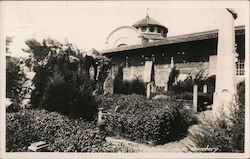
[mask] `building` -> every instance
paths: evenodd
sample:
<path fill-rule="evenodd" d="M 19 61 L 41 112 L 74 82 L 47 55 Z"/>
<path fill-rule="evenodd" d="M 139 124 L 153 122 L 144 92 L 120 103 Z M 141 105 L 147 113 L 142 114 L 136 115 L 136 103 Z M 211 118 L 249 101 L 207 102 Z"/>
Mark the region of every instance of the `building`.
<path fill-rule="evenodd" d="M 167 37 L 168 28 L 146 15 L 146 17 L 131 26 L 123 26 L 116 29 L 109 34 L 106 41 L 107 48 L 100 52 L 112 60 L 112 75 L 114 76 L 117 71 L 119 66 L 123 66 L 123 80 L 131 80 L 134 78 L 142 78 L 146 83 L 145 77 L 148 72 L 153 73 L 153 81 L 158 88 L 162 88 L 166 86 L 168 81 L 170 70 L 171 72 L 171 60 L 175 67 L 180 73 L 179 77 L 183 79 L 188 76 L 194 75 L 200 71 L 204 71 L 204 75 L 210 76 L 216 74 L 216 61 L 218 37 L 218 30 L 213 30 L 171 37 Z M 238 60 L 236 58 L 237 69 L 237 73 L 236 71 L 238 81 L 242 81 L 244 77 L 245 41 L 245 26 L 236 26 L 235 30 L 236 42 L 235 46 Z"/>

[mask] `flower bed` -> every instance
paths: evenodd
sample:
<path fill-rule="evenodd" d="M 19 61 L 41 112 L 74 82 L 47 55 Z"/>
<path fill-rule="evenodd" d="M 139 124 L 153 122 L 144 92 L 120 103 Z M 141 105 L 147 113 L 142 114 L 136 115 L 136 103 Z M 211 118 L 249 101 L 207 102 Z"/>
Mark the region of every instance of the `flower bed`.
<path fill-rule="evenodd" d="M 106 142 L 105 139 L 98 134 L 94 122 L 89 122 L 79 119 L 71 119 L 66 116 L 60 114 L 55 112 L 49 112 L 45 110 L 23 110 L 13 113 L 7 113 L 6 120 L 6 152 L 26 152 L 29 145 L 34 142 L 43 141 L 47 142 L 49 145 L 48 151 L 53 152 L 114 152 L 129 152 L 134 151 L 121 145 L 119 146 L 115 146 L 111 144 Z"/>
<path fill-rule="evenodd" d="M 190 111 L 183 108 L 183 102 L 177 102 L 166 99 L 160 99 L 148 100 L 143 96 L 132 94 L 134 95 L 123 95 L 105 96 L 101 96 L 97 97 L 97 102 L 99 105 L 99 107 L 104 107 L 104 110 L 108 111 L 110 115 L 107 115 L 107 128 L 109 133 L 124 137 L 136 141 L 146 143 L 160 144 L 168 142 L 176 139 L 182 137 L 186 133 L 189 126 L 197 122 L 196 118 L 194 116 Z M 115 107 L 119 106 L 119 108 Z M 116 112 L 113 110 L 117 110 Z"/>

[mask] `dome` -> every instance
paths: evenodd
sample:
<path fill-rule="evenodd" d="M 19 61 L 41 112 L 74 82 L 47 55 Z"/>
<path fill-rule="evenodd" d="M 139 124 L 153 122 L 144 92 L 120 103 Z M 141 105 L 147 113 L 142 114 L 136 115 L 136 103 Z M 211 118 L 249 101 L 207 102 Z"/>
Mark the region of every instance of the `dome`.
<path fill-rule="evenodd" d="M 149 17 L 148 14 L 147 14 L 145 18 L 136 22 L 137 23 L 133 24 L 133 27 L 137 27 L 136 28 L 138 27 L 149 26 L 160 26 L 165 28 L 167 28 L 155 20 Z"/>

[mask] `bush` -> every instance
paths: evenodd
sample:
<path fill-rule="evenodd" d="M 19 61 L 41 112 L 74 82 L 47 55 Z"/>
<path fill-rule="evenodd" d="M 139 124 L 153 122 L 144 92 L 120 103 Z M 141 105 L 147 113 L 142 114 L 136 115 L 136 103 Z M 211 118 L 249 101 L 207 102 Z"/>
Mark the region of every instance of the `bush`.
<path fill-rule="evenodd" d="M 137 78 L 134 79 L 130 81 L 123 81 L 123 71 L 122 67 L 119 67 L 117 75 L 115 76 L 114 83 L 114 93 L 117 94 L 133 94 L 133 93 L 142 95 L 146 95 L 146 88 L 144 83 L 141 79 Z"/>
<path fill-rule="evenodd" d="M 16 111 L 20 109 L 20 107 L 19 105 L 22 99 L 24 98 L 22 94 L 21 95 L 22 87 L 22 86 L 25 81 L 25 76 L 24 74 L 17 65 L 20 59 L 13 57 L 6 57 L 6 97 L 11 99 L 12 103 L 7 109 L 8 113 L 10 111 Z"/>
<path fill-rule="evenodd" d="M 48 84 L 48 88 L 46 90 L 44 94 L 44 99 L 43 104 L 47 110 L 53 111 L 57 111 L 67 115 L 69 115 L 74 118 L 78 117 L 82 117 L 85 119 L 89 120 L 93 120 L 98 110 L 95 102 L 95 98 L 92 95 L 93 90 L 91 81 L 87 78 L 86 77 L 77 75 L 75 80 L 70 83 L 63 81 L 54 81 Z"/>
<path fill-rule="evenodd" d="M 245 105 L 245 81 L 241 82 L 240 82 L 237 87 L 237 90 L 239 101 L 242 105 Z"/>
<path fill-rule="evenodd" d="M 88 122 L 84 120 L 80 119 L 71 119 L 66 116 L 60 114 L 55 112 L 49 112 L 45 110 L 22 110 L 15 113 L 7 113 L 6 120 L 6 152 L 26 152 L 28 151 L 27 147 L 34 142 L 43 141 L 47 142 L 49 146 L 47 151 L 54 152 L 115 152 L 129 152 L 134 151 L 122 145 L 120 146 L 115 146 L 111 144 L 106 142 L 103 137 L 98 134 L 94 122 Z"/>
<path fill-rule="evenodd" d="M 195 76 L 195 77 L 190 76 L 188 77 L 183 81 L 178 81 L 175 85 L 174 83 L 171 89 L 174 93 L 178 94 L 186 92 L 192 92 L 193 90 L 193 85 L 196 84 L 198 85 L 198 91 L 201 92 L 203 91 L 203 85 L 205 85 L 206 84 L 208 88 L 208 93 L 213 93 L 215 90 L 215 78 L 214 74 L 213 76 L 205 77 L 207 76 L 203 75 L 204 71 L 199 71 Z"/>
<path fill-rule="evenodd" d="M 115 84 L 114 86 L 114 90 L 115 94 L 126 94 L 126 95 L 135 93 L 136 94 L 142 95 L 146 95 L 146 88 L 144 83 L 141 79 L 137 78 L 135 79 L 134 79 L 130 81 L 122 81 L 122 83 L 121 84 L 117 84 L 113 83 Z"/>
<path fill-rule="evenodd" d="M 195 144 L 197 147 L 204 148 L 208 146 L 214 148 L 218 148 L 217 152 L 244 152 L 244 124 L 244 105 L 241 104 L 237 106 L 233 105 L 232 104 L 232 108 L 230 110 L 231 113 L 229 115 L 223 114 L 221 114 L 219 118 L 217 118 L 214 120 L 206 120 L 202 121 L 202 123 L 198 125 L 198 129 L 190 134 L 191 139 Z M 239 106 L 240 110 L 235 108 Z"/>
<path fill-rule="evenodd" d="M 160 99 L 148 100 L 143 96 L 135 95 L 117 95 L 113 97 L 111 96 L 105 97 L 98 97 L 97 102 L 100 104 L 99 107 L 104 107 L 106 111 L 112 112 L 107 117 L 107 127 L 110 133 L 113 134 L 125 137 L 126 138 L 140 142 L 147 143 L 161 144 L 170 141 L 174 140 L 183 136 L 186 132 L 189 126 L 197 122 L 196 119 L 189 110 L 183 110 L 183 104 L 179 102 L 175 102 L 164 99 Z M 118 105 L 119 107 L 115 113 L 114 110 Z"/>

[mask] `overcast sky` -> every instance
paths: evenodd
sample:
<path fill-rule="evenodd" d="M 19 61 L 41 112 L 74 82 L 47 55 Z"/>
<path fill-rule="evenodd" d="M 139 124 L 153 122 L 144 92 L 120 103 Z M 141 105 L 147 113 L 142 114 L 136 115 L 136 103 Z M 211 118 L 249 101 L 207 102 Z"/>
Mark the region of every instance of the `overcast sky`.
<path fill-rule="evenodd" d="M 148 9 L 149 16 L 168 28 L 169 31 L 168 36 L 180 35 L 190 33 L 205 31 L 218 28 L 219 17 L 218 12 L 219 8 L 231 7 L 237 11 L 238 17 L 235 22 L 236 25 L 246 25 L 248 9 L 245 1 L 236 2 L 228 1 L 226 3 L 218 2 L 210 2 L 204 3 L 187 1 L 185 2 L 176 2 L 172 1 L 168 2 L 164 1 L 154 2 L 131 1 L 127 2 L 103 2 L 99 1 L 89 2 L 84 1 L 80 2 L 55 1 L 51 2 L 37 2 L 33 1 L 29 2 L 20 2 L 16 1 L 12 2 L 5 1 L 0 3 L 0 26 L 1 32 L 8 36 L 15 36 L 15 40 L 12 45 L 12 52 L 19 54 L 21 48 L 25 47 L 24 40 L 32 37 L 40 40 L 43 38 L 50 37 L 58 40 L 62 42 L 66 39 L 80 48 L 87 51 L 93 48 L 100 50 L 105 49 L 105 40 L 109 33 L 119 26 L 128 25 L 132 25 L 137 21 L 145 17 Z"/>

